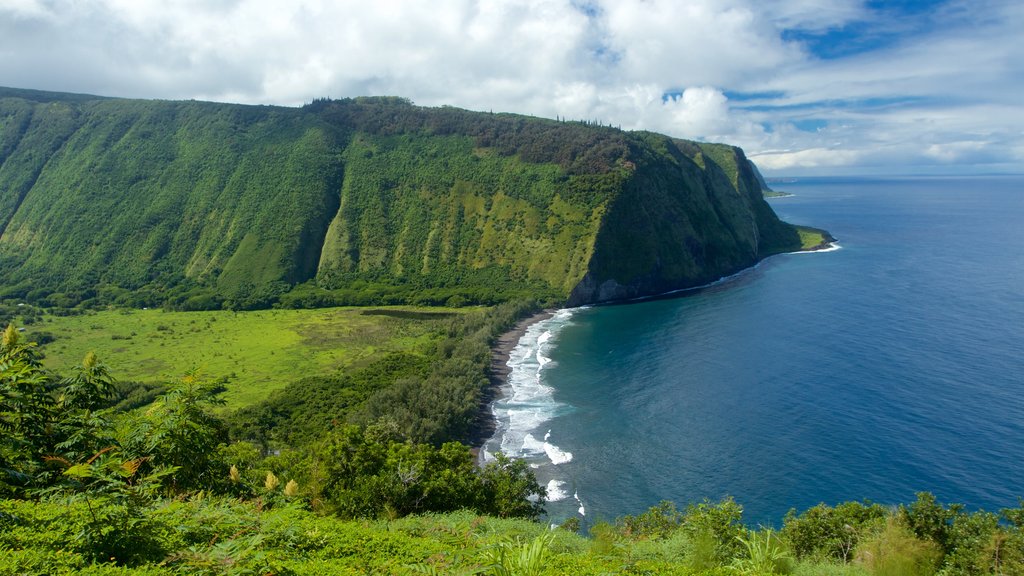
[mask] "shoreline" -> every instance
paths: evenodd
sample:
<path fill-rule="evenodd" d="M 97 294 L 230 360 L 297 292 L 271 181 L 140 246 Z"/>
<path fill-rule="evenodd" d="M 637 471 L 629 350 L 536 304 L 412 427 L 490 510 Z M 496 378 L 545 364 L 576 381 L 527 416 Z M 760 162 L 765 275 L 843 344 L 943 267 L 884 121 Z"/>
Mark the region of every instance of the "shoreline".
<path fill-rule="evenodd" d="M 517 346 L 519 341 L 531 325 L 550 318 L 556 313 L 556 309 L 546 309 L 518 321 L 512 329 L 500 335 L 491 347 L 491 358 L 487 373 L 488 383 L 482 392 L 478 413 L 469 439 L 471 449 L 475 456 L 479 456 L 479 452 L 483 445 L 493 437 L 498 426 L 491 406 L 502 394 L 502 388 L 507 382 L 511 369 L 507 364 L 512 350 Z"/>
<path fill-rule="evenodd" d="M 491 347 L 491 356 L 487 374 L 488 383 L 482 391 L 477 414 L 468 438 L 471 451 L 477 459 L 483 445 L 493 437 L 498 426 L 492 409 L 493 403 L 502 396 L 502 387 L 506 385 L 511 370 L 507 363 L 510 358 L 510 354 L 530 326 L 536 323 L 553 317 L 558 309 L 546 309 L 519 320 L 512 329 L 500 335 Z M 592 305 L 615 305 L 633 303 L 641 301 L 681 297 L 690 292 L 694 292 L 720 284 L 757 268 L 765 261 L 776 255 L 783 254 L 826 252 L 838 249 L 837 240 L 825 230 L 808 227 L 804 227 L 822 234 L 823 242 L 817 246 L 769 255 L 746 267 L 702 285 L 672 290 L 657 294 L 598 303 Z"/>

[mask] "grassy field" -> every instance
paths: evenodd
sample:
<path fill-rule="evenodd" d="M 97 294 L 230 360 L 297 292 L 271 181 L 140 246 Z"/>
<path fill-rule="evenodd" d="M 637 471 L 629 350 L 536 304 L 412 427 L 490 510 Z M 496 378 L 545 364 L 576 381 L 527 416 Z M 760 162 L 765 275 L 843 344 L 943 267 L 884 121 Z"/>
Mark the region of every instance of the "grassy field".
<path fill-rule="evenodd" d="M 801 241 L 801 250 L 809 250 L 818 248 L 832 241 L 830 237 L 822 230 L 804 226 L 795 226 L 799 233 Z"/>
<path fill-rule="evenodd" d="M 303 376 L 332 373 L 351 367 L 359 367 L 391 351 L 421 352 L 439 336 L 457 309 L 390 307 L 385 308 L 339 308 L 308 310 L 268 310 L 248 312 L 167 312 L 159 310 L 133 310 L 105 311 L 70 317 L 49 316 L 26 330 L 30 339 L 42 332 L 50 332 L 56 340 L 43 346 L 46 367 L 61 373 L 80 362 L 88 351 L 94 351 L 120 381 L 172 381 L 195 367 L 208 378 L 231 377 L 224 396 L 229 410 L 258 402 L 272 392 Z"/>

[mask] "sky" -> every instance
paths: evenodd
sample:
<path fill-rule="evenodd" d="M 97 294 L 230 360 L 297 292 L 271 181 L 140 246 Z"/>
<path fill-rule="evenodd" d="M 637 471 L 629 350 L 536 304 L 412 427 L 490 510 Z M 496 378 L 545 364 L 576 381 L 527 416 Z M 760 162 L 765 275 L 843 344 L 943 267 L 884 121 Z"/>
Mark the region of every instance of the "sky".
<path fill-rule="evenodd" d="M 678 137 L 740 145 L 766 176 L 906 174 L 1024 173 L 1024 3 L 1018 0 L 882 1 L 838 0 L 409 0 L 0 0 L 0 86 L 138 98 L 185 99 L 295 106 L 323 97 L 397 95 L 427 106 L 450 105 L 475 110 L 597 121 L 626 129 L 646 129 Z"/>

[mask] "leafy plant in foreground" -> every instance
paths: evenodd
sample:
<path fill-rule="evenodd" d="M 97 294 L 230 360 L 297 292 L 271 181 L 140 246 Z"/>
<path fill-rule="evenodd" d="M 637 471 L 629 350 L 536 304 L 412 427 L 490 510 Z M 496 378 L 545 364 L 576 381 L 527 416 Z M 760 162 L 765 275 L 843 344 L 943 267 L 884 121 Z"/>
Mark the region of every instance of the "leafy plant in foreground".
<path fill-rule="evenodd" d="M 126 453 L 150 466 L 174 467 L 177 473 L 165 479 L 167 487 L 176 491 L 197 490 L 206 488 L 226 480 L 227 467 L 216 459 L 218 446 L 227 441 L 226 428 L 219 418 L 212 415 L 208 408 L 224 404 L 217 396 L 222 390 L 221 383 L 202 380 L 194 370 L 184 377 L 149 408 L 141 419 L 128 419 L 119 434 Z"/>
<path fill-rule="evenodd" d="M 750 530 L 745 537 L 738 537 L 739 541 L 743 544 L 745 552 L 742 556 L 734 560 L 731 567 L 740 574 L 758 576 L 768 576 L 776 574 L 791 574 L 794 562 L 791 554 L 787 549 L 784 543 L 773 530 L 768 529 L 760 532 Z"/>
<path fill-rule="evenodd" d="M 935 573 L 942 558 L 941 550 L 935 541 L 918 539 L 914 533 L 901 523 L 898 518 L 890 517 L 876 533 L 861 542 L 856 551 L 856 560 L 869 569 L 874 576 L 929 576 Z"/>
<path fill-rule="evenodd" d="M 486 552 L 484 556 L 489 565 L 483 572 L 496 576 L 538 576 L 543 573 L 551 553 L 550 548 L 553 538 L 552 533 L 545 533 L 529 541 L 522 543 L 518 543 L 506 541 L 498 544 Z"/>

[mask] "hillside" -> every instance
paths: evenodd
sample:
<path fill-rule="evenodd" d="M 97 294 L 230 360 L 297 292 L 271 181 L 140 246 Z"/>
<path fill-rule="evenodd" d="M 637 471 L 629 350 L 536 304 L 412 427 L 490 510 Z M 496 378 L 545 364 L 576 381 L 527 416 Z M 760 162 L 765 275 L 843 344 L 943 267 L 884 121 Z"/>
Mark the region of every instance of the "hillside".
<path fill-rule="evenodd" d="M 65 307 L 87 301 L 135 306 L 162 305 L 177 309 L 258 308 L 280 301 L 285 305 L 494 302 L 528 294 L 579 304 L 635 296 L 700 284 L 749 265 L 769 254 L 800 247 L 796 230 L 779 221 L 762 198 L 756 175 L 740 149 L 574 122 L 416 106 L 400 98 L 323 99 L 301 108 L 105 98 L 0 88 L 0 270 L 6 279 L 1 296 Z"/>

